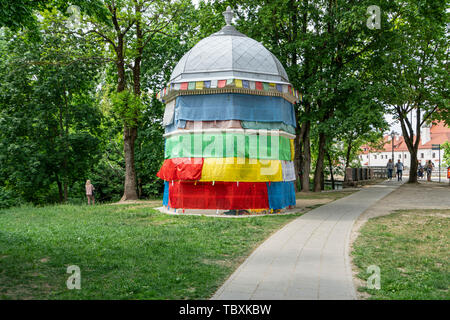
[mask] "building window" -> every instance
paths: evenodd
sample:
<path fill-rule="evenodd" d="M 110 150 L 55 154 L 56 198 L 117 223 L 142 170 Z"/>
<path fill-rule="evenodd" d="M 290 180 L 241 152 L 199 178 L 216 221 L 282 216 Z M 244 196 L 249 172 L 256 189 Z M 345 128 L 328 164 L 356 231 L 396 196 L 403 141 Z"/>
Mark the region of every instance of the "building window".
<path fill-rule="evenodd" d="M 424 157 L 424 153 L 421 153 L 421 157 L 423 160 Z"/>
<path fill-rule="evenodd" d="M 401 154 L 399 154 L 398 158 L 401 159 Z"/>
<path fill-rule="evenodd" d="M 404 159 L 408 158 L 407 157 L 406 153 L 404 156 Z"/>
<path fill-rule="evenodd" d="M 433 153 L 432 156 L 432 158 L 436 158 L 435 153 Z"/>
<path fill-rule="evenodd" d="M 378 156 L 374 155 L 374 159 L 377 159 L 377 157 Z"/>

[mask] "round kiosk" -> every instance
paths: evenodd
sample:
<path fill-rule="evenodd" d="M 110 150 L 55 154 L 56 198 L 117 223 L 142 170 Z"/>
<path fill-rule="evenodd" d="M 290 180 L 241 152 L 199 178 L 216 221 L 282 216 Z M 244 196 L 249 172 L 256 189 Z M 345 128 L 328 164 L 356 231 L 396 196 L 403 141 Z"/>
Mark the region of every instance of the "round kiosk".
<path fill-rule="evenodd" d="M 166 210 L 184 213 L 199 211 L 233 215 L 271 213 L 295 206 L 295 196 L 294 181 L 296 177 L 293 163 L 296 120 L 293 105 L 299 98 L 299 92 L 292 88 L 285 70 L 277 58 L 260 43 L 239 32 L 231 24 L 233 13 L 229 6 L 224 13 L 226 24 L 221 30 L 200 41 L 182 57 L 172 72 L 169 84 L 158 94 L 158 98 L 166 104 L 163 122 L 165 129 L 165 160 L 157 176 L 165 181 L 163 204 Z"/>

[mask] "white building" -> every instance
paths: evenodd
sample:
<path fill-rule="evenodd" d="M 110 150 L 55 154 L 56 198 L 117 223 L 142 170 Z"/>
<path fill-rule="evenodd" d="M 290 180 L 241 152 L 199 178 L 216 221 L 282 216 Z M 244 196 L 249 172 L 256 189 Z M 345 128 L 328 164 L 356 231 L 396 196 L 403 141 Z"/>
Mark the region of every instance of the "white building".
<path fill-rule="evenodd" d="M 384 137 L 385 144 L 383 148 L 379 150 L 375 150 L 366 145 L 362 146 L 359 157 L 362 165 L 365 166 L 386 166 L 388 160 L 392 158 L 392 147 L 394 151 L 394 162 L 396 162 L 400 159 L 407 168 L 410 166 L 410 161 L 411 157 L 405 142 L 403 136 L 395 136 L 393 145 L 390 134 Z M 417 159 L 424 165 L 430 159 L 434 164 L 437 169 L 439 165 L 439 150 L 432 150 L 432 144 L 442 144 L 447 141 L 450 141 L 450 128 L 440 122 L 429 126 L 424 126 L 421 130 L 421 140 L 419 143 Z M 440 154 L 441 162 L 445 151 L 441 148 Z"/>

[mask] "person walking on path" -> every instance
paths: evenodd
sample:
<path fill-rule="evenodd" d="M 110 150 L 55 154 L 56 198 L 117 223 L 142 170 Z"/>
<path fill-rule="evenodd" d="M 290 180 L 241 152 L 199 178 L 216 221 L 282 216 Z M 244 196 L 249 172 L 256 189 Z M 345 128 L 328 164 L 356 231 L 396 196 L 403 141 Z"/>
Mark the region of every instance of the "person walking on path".
<path fill-rule="evenodd" d="M 95 201 L 94 192 L 95 188 L 93 184 L 92 185 L 90 180 L 87 180 L 86 183 L 85 188 L 86 186 L 86 194 L 88 201 L 88 205 L 90 205 L 92 201 L 92 206 L 93 205 L 95 205 Z"/>
<path fill-rule="evenodd" d="M 418 177 L 422 179 L 424 176 L 424 169 L 423 165 L 422 165 L 420 160 L 418 160 Z"/>
<path fill-rule="evenodd" d="M 402 181 L 402 174 L 404 166 L 402 162 L 401 163 L 400 158 L 397 163 L 396 162 L 395 166 L 397 170 L 397 175 L 398 181 Z"/>
<path fill-rule="evenodd" d="M 432 170 L 433 170 L 434 165 L 431 160 L 429 160 L 425 167 L 427 174 L 427 181 L 431 181 Z"/>
<path fill-rule="evenodd" d="M 394 165 L 391 158 L 390 160 L 389 158 L 389 160 L 386 166 L 387 167 L 388 175 L 389 180 L 392 180 Z"/>

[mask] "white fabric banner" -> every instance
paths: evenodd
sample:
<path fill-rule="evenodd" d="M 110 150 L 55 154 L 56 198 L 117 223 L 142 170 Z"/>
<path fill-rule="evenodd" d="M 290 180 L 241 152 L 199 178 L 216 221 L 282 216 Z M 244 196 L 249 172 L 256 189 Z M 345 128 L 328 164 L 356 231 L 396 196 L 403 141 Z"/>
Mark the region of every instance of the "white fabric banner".
<path fill-rule="evenodd" d="M 172 100 L 166 104 L 163 120 L 163 125 L 165 126 L 169 125 L 173 123 L 174 115 L 174 110 L 176 99 L 174 99 Z"/>
<path fill-rule="evenodd" d="M 282 160 L 281 163 L 282 165 L 282 169 L 283 181 L 295 181 L 296 179 L 295 170 L 293 161 L 288 161 Z"/>

